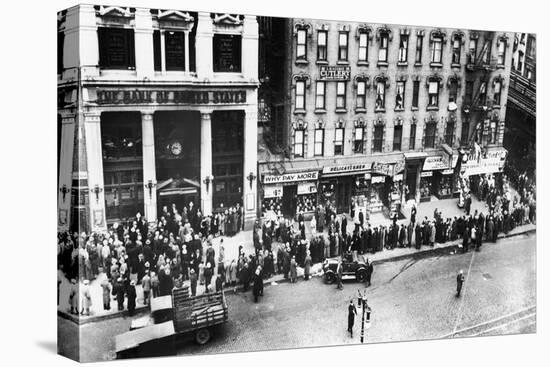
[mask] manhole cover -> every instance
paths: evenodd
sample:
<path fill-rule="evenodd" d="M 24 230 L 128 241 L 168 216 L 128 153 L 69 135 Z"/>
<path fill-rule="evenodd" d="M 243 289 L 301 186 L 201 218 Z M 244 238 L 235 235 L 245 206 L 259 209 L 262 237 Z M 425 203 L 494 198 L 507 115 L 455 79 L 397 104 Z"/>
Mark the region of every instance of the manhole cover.
<path fill-rule="evenodd" d="M 492 277 L 489 273 L 483 273 L 483 275 L 482 275 L 485 280 L 489 280 L 493 278 Z"/>

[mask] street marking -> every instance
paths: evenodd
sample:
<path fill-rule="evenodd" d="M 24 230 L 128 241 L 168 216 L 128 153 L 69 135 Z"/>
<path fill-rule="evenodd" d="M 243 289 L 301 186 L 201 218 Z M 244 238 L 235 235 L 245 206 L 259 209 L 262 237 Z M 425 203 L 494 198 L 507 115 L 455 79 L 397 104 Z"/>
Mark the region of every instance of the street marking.
<path fill-rule="evenodd" d="M 532 309 L 536 309 L 536 306 L 530 306 L 499 317 L 494 319 L 489 320 L 472 326 L 458 330 L 452 333 L 447 334 L 441 337 L 442 338 L 446 338 L 452 336 L 456 334 L 459 334 L 464 332 L 470 330 L 489 324 L 500 321 L 501 320 Z"/>
<path fill-rule="evenodd" d="M 536 313 L 532 313 L 532 314 L 527 315 L 517 319 L 511 321 L 504 324 L 499 325 L 472 335 L 467 335 L 473 337 L 488 333 L 489 332 L 502 328 L 514 323 L 518 322 L 536 315 Z M 536 320 L 534 323 L 536 324 Z"/>
<path fill-rule="evenodd" d="M 457 316 L 453 330 L 453 334 L 455 334 L 461 317 L 463 305 L 464 305 L 464 301 L 466 293 L 468 282 L 469 277 L 471 269 L 475 255 L 475 249 L 472 253 L 471 261 L 470 262 L 466 277 L 463 287 L 463 293 L 461 299 Z"/>

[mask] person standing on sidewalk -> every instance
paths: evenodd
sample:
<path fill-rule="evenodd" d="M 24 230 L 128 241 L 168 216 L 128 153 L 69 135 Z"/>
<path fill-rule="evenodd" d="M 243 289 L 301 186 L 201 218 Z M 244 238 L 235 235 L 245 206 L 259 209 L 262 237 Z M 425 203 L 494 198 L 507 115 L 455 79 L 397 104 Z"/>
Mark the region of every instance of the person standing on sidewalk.
<path fill-rule="evenodd" d="M 89 280 L 85 279 L 83 283 L 83 286 L 81 290 L 82 292 L 82 306 L 81 315 L 84 315 L 89 316 L 90 314 L 90 309 L 92 305 L 92 300 L 89 283 Z"/>
<path fill-rule="evenodd" d="M 343 272 L 342 258 L 340 256 L 338 259 L 337 272 L 336 270 L 337 289 L 343 290 L 342 280 Z"/>
<path fill-rule="evenodd" d="M 295 259 L 295 256 L 293 256 L 291 261 L 290 264 L 290 279 L 291 283 L 296 283 L 297 277 L 297 263 Z"/>
<path fill-rule="evenodd" d="M 348 307 L 348 327 L 347 331 L 350 333 L 350 337 L 353 338 L 353 329 L 355 316 L 357 315 L 357 311 L 355 306 L 352 299 L 351 301 L 350 299 L 350 303 Z"/>
<path fill-rule="evenodd" d="M 106 310 L 110 310 L 111 294 L 112 287 L 108 279 L 106 277 L 101 283 L 102 292 L 103 296 L 103 309 Z"/>
<path fill-rule="evenodd" d="M 311 267 L 312 263 L 312 259 L 310 254 L 310 250 L 307 250 L 306 256 L 304 262 L 304 280 L 309 280 L 310 276 Z"/>
<path fill-rule="evenodd" d="M 190 270 L 190 277 L 189 275 L 191 290 L 191 296 L 196 296 L 197 282 L 198 284 L 197 277 L 197 276 L 194 269 L 192 267 Z"/>
<path fill-rule="evenodd" d="M 147 306 L 150 302 L 151 286 L 151 278 L 149 274 L 149 271 L 147 270 L 144 275 L 141 281 L 142 286 L 143 290 L 143 304 Z"/>
<path fill-rule="evenodd" d="M 128 312 L 129 316 L 133 316 L 135 311 L 136 305 L 136 293 L 135 284 L 136 284 L 134 280 L 132 280 L 128 288 L 127 293 L 128 302 L 127 303 Z"/>
<path fill-rule="evenodd" d="M 258 267 L 255 272 L 254 276 L 253 285 L 253 290 L 254 302 L 256 303 L 258 302 L 258 298 L 263 292 L 263 279 L 262 279 L 260 267 Z"/>
<path fill-rule="evenodd" d="M 469 242 L 470 235 L 469 231 L 469 227 L 468 229 L 467 225 L 463 231 L 462 248 L 462 253 L 464 253 L 468 252 Z"/>
<path fill-rule="evenodd" d="M 122 311 L 124 307 L 124 298 L 125 292 L 123 282 L 123 278 L 119 277 L 117 281 L 112 290 L 112 295 L 117 297 L 116 298 L 117 302 L 117 307 L 118 311 Z"/>
<path fill-rule="evenodd" d="M 460 270 L 457 276 L 457 292 L 456 297 L 460 297 L 461 292 L 465 279 L 463 274 L 463 270 Z"/>
<path fill-rule="evenodd" d="M 371 285 L 371 278 L 374 270 L 372 262 L 369 262 L 369 260 L 367 257 L 366 264 L 366 287 L 372 286 Z"/>

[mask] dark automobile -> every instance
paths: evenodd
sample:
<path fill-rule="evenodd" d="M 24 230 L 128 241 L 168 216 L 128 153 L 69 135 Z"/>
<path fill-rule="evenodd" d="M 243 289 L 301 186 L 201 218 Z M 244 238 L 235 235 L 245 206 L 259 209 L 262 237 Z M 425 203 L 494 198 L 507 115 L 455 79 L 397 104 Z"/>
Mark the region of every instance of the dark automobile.
<path fill-rule="evenodd" d="M 348 279 L 353 278 L 360 282 L 365 282 L 367 277 L 367 266 L 365 262 L 361 261 L 353 261 L 352 254 L 345 254 L 342 259 L 343 272 L 342 279 Z M 330 259 L 326 259 L 323 265 L 324 278 L 327 284 L 331 284 L 336 281 L 338 262 L 338 258 L 332 258 Z"/>

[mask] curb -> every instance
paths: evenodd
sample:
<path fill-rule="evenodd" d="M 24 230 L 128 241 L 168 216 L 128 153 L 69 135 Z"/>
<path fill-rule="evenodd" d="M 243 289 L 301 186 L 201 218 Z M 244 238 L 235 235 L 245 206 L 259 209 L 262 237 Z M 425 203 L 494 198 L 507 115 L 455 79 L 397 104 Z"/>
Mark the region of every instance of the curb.
<path fill-rule="evenodd" d="M 461 240 L 456 240 L 447 244 L 431 248 L 421 249 L 410 253 L 372 261 L 373 265 L 402 260 L 409 258 L 421 257 L 433 254 L 445 254 L 452 250 L 458 250 Z M 130 317 L 127 310 L 103 315 L 93 316 L 83 318 L 58 310 L 58 316 L 80 325 L 121 317 Z M 497 239 L 503 239 L 536 232 L 536 228 L 506 234 L 502 233 L 497 236 Z M 225 287 L 224 290 L 225 295 L 239 292 L 246 293 L 252 289 L 250 286 L 248 291 L 244 292 L 241 284 L 234 287 Z M 284 279 L 276 280 L 272 278 L 264 280 L 264 287 L 271 286 L 274 281 L 278 284 L 290 283 L 290 279 Z M 149 312 L 150 308 L 146 306 L 141 306 L 135 310 L 134 316 L 140 315 Z M 310 279 L 317 277 L 318 272 L 310 274 Z M 304 275 L 299 275 L 296 279 L 303 279 Z M 484 242 L 488 244 L 493 242 Z"/>

